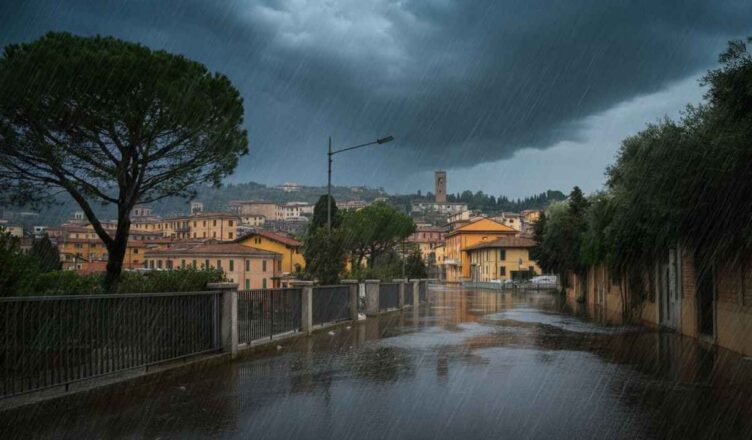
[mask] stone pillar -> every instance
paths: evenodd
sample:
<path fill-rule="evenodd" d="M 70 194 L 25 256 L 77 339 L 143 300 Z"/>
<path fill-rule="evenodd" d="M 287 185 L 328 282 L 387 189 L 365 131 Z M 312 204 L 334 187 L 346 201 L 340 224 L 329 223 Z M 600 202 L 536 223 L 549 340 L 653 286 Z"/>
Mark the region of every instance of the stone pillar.
<path fill-rule="evenodd" d="M 366 288 L 366 316 L 376 316 L 380 313 L 379 294 L 380 280 L 365 280 Z"/>
<path fill-rule="evenodd" d="M 405 284 L 407 281 L 407 279 L 394 279 L 393 282 L 395 282 L 399 283 L 399 307 L 400 309 L 404 308 L 405 304 Z"/>
<path fill-rule="evenodd" d="M 418 279 L 411 279 L 413 280 L 409 280 L 409 282 L 413 283 L 413 303 L 414 307 L 416 307 L 420 304 L 419 297 L 420 280 Z"/>
<path fill-rule="evenodd" d="M 342 280 L 341 283 L 346 284 L 350 286 L 350 313 L 352 321 L 358 321 L 359 316 L 358 313 L 358 303 L 359 285 L 358 280 L 353 280 L 350 279 L 346 280 Z"/>
<path fill-rule="evenodd" d="M 311 334 L 313 326 L 312 307 L 313 285 L 313 281 L 294 281 L 289 284 L 294 288 L 300 288 L 302 292 L 301 295 L 301 331 L 309 335 Z"/>
<path fill-rule="evenodd" d="M 218 283 L 207 283 L 207 289 L 221 292 L 219 308 L 220 324 L 220 344 L 223 352 L 230 353 L 231 357 L 236 358 L 238 351 L 238 313 L 237 284 L 226 282 L 220 282 Z"/>

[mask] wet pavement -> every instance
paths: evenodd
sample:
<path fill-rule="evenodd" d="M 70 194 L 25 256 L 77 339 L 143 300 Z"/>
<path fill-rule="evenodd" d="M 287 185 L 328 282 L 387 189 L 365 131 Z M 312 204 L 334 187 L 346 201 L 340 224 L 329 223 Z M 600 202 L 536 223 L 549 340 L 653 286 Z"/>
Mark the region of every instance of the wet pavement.
<path fill-rule="evenodd" d="M 752 362 L 723 349 L 704 348 L 688 337 L 633 327 L 605 327 L 577 315 L 552 292 L 502 293 L 433 286 L 428 306 L 389 315 L 304 338 L 281 342 L 281 350 L 178 375 L 158 382 L 121 385 L 114 390 L 97 390 L 0 414 L 1 437 L 74 438 L 351 438 L 355 439 L 388 438 L 432 439 L 437 438 L 631 438 L 752 438 Z"/>

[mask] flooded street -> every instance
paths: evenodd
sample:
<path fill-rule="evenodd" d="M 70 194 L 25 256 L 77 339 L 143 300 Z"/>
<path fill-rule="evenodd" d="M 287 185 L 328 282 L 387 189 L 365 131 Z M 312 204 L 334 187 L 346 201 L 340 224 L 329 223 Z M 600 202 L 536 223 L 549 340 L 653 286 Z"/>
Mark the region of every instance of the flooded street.
<path fill-rule="evenodd" d="M 95 391 L 0 414 L 3 437 L 82 438 L 297 438 L 541 438 L 749 438 L 752 433 L 752 362 L 723 349 L 705 349 L 689 338 L 635 327 L 604 327 L 571 314 L 554 293 L 500 293 L 432 285 L 430 305 L 347 326 L 279 343 L 281 348 L 269 354 L 249 356 L 232 363 L 208 367 L 154 383 L 122 385 L 115 391 Z"/>

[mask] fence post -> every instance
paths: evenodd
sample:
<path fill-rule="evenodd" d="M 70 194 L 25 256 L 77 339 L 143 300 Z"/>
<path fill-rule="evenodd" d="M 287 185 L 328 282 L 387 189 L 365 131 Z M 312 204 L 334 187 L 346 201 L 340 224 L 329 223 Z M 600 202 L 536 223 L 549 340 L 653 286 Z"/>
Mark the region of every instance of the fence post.
<path fill-rule="evenodd" d="M 399 283 L 399 308 L 403 310 L 405 303 L 405 284 L 407 281 L 407 279 L 393 279 L 393 282 L 395 282 Z"/>
<path fill-rule="evenodd" d="M 341 280 L 341 283 L 349 285 L 350 289 L 350 310 L 351 320 L 356 321 L 359 319 L 358 312 L 358 304 L 359 300 L 358 295 L 359 285 L 358 280 L 352 279 L 345 280 Z"/>
<path fill-rule="evenodd" d="M 301 289 L 301 331 L 306 334 L 310 335 L 313 327 L 312 307 L 313 285 L 313 281 L 294 281 L 289 284 L 293 287 Z"/>
<path fill-rule="evenodd" d="M 238 351 L 238 315 L 237 284 L 226 282 L 220 282 L 216 283 L 207 283 L 207 289 L 212 290 L 216 290 L 221 292 L 220 308 L 220 339 L 222 351 L 230 354 L 232 358 L 236 358 Z"/>
<path fill-rule="evenodd" d="M 413 283 L 413 306 L 416 307 L 420 305 L 419 295 L 420 285 L 420 280 L 418 279 L 411 279 L 413 280 L 409 280 L 409 282 Z"/>
<path fill-rule="evenodd" d="M 377 316 L 379 313 L 379 306 L 380 308 L 379 300 L 380 280 L 376 279 L 377 280 L 365 280 L 366 288 L 366 316 Z"/>

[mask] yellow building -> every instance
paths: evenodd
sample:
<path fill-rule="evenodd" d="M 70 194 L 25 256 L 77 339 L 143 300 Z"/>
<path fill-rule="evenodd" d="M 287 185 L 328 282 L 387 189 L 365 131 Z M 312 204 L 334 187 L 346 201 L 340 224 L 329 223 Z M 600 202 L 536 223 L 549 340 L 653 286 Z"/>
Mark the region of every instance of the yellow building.
<path fill-rule="evenodd" d="M 151 232 L 160 232 L 164 238 L 172 238 L 184 240 L 189 239 L 211 239 L 223 241 L 231 241 L 237 239 L 237 228 L 241 219 L 237 214 L 221 212 L 205 212 L 199 211 L 190 215 L 164 218 L 133 219 L 130 229 Z"/>
<path fill-rule="evenodd" d="M 489 242 L 495 239 L 507 236 L 515 236 L 518 232 L 510 227 L 487 218 L 479 218 L 457 227 L 446 234 L 445 247 L 445 257 L 444 264 L 446 268 L 446 279 L 450 282 L 458 282 L 464 279 L 469 279 L 471 275 L 470 263 L 468 255 L 465 249 L 480 243 Z"/>
<path fill-rule="evenodd" d="M 542 273 L 536 262 L 530 259 L 530 249 L 535 246 L 535 242 L 529 238 L 510 236 L 506 236 L 493 240 L 479 243 L 468 247 L 464 249 L 470 260 L 470 278 L 475 281 L 505 280 L 509 279 L 516 280 L 528 279 Z"/>
<path fill-rule="evenodd" d="M 301 269 L 305 269 L 305 261 L 302 252 L 302 247 L 303 243 L 288 236 L 282 234 L 264 230 L 258 229 L 236 240 L 236 242 L 246 246 L 264 250 L 281 254 L 282 258 L 280 262 L 281 266 L 279 269 L 280 275 L 295 272 L 297 266 Z"/>
<path fill-rule="evenodd" d="M 203 243 L 195 246 L 188 245 L 162 249 L 150 250 L 145 253 L 146 264 L 147 268 L 167 270 L 192 267 L 196 269 L 213 268 L 223 270 L 228 281 L 238 284 L 239 289 L 255 289 L 276 287 L 275 282 L 279 274 L 278 270 L 282 256 L 276 253 L 234 243 Z"/>

